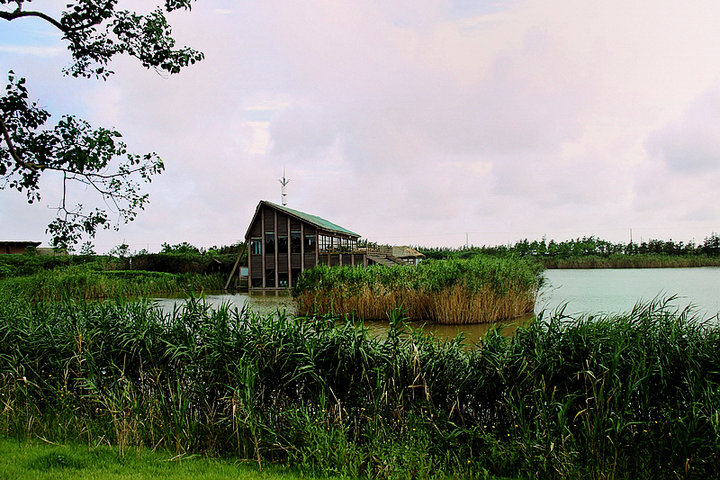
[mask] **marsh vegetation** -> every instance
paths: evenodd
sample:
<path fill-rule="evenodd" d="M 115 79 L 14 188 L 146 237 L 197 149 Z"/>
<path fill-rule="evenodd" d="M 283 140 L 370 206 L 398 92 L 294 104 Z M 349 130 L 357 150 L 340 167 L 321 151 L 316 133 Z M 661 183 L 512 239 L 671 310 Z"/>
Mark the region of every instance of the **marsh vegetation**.
<path fill-rule="evenodd" d="M 401 312 L 390 315 L 391 330 L 383 338 L 371 337 L 360 323 L 339 323 L 336 317 L 259 316 L 243 309 L 211 308 L 193 298 L 167 315 L 145 302 L 50 302 L 6 301 L 0 304 L 0 433 L 11 437 L 112 444 L 121 455 L 137 446 L 250 459 L 259 465 L 269 462 L 295 466 L 307 474 L 379 478 L 483 478 L 487 475 L 532 478 L 710 478 L 716 476 L 720 449 L 720 327 L 658 303 L 644 305 L 622 316 L 565 318 L 561 312 L 539 319 L 510 338 L 491 332 L 470 350 L 457 341 L 440 342 L 420 332 L 406 332 Z"/>
<path fill-rule="evenodd" d="M 326 314 L 349 316 L 365 320 L 385 319 L 393 310 L 402 309 L 410 319 L 448 324 L 490 323 L 518 317 L 533 311 L 536 295 L 542 283 L 542 265 L 531 260 L 494 258 L 487 256 L 476 256 L 470 259 L 428 260 L 414 266 L 329 267 L 319 266 L 303 273 L 293 291 L 297 313 L 301 315 Z"/>

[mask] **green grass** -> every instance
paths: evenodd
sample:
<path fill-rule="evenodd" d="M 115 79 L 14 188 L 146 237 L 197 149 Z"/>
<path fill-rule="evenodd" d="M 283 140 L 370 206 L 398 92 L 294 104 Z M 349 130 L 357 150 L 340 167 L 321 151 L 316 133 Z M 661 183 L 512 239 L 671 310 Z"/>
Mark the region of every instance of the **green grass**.
<path fill-rule="evenodd" d="M 297 473 L 272 466 L 267 466 L 261 471 L 254 465 L 243 464 L 233 460 L 211 459 L 196 455 L 179 456 L 169 453 L 155 452 L 145 449 L 136 449 L 121 458 L 113 448 L 106 446 L 90 446 L 77 444 L 53 445 L 38 441 L 32 442 L 20 442 L 10 439 L 0 439 L 0 480 L 61 480 L 65 479 L 110 480 L 156 480 L 161 479 L 184 480 L 196 480 L 200 478 L 210 480 L 254 480 L 258 479 L 273 480 L 287 480 L 304 478 Z"/>

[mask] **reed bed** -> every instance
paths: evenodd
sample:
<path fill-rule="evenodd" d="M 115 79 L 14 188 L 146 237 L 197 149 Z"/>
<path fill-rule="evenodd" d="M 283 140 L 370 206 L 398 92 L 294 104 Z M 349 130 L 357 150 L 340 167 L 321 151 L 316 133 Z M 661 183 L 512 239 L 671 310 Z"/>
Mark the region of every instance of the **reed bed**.
<path fill-rule="evenodd" d="M 543 281 L 542 268 L 536 261 L 478 256 L 471 259 L 427 260 L 416 266 L 327 267 L 322 265 L 304 273 L 293 290 L 297 313 L 303 315 L 349 315 L 366 320 L 385 320 L 390 312 L 400 308 L 413 320 L 429 321 L 444 324 L 490 323 L 518 317 L 533 311 L 537 293 Z"/>
<path fill-rule="evenodd" d="M 223 288 L 224 282 L 221 275 L 175 274 L 160 272 L 114 270 L 106 271 L 80 266 L 72 266 L 39 272 L 32 275 L 18 276 L 0 279 L 0 300 L 4 297 L 21 297 L 36 301 L 48 301 L 70 299 L 103 299 L 121 297 L 135 297 L 153 295 L 183 293 L 188 291 L 219 290 Z"/>
<path fill-rule="evenodd" d="M 720 257 L 709 257 L 705 255 L 680 256 L 676 255 L 650 254 L 640 254 L 630 255 L 614 254 L 607 256 L 592 255 L 584 256 L 572 256 L 567 258 L 549 257 L 539 259 L 546 268 L 568 269 L 611 268 L 682 268 L 712 266 L 720 266 Z"/>
<path fill-rule="evenodd" d="M 560 311 L 540 318 L 510 339 L 491 332 L 472 350 L 458 342 L 441 342 L 419 332 L 408 333 L 398 311 L 390 315 L 391 328 L 386 338 L 371 338 L 361 324 L 339 323 L 335 317 L 292 318 L 283 314 L 260 316 L 242 309 L 212 308 L 193 298 L 166 315 L 146 302 L 41 302 L 11 301 L 0 303 L 0 435 L 63 442 L 79 439 L 93 445 L 110 444 L 123 454 L 136 447 L 163 448 L 182 454 L 230 455 L 261 466 L 270 461 L 293 466 L 310 475 L 380 478 L 486 478 L 490 475 L 516 478 L 717 479 L 720 449 L 720 326 L 693 317 L 689 311 L 678 312 L 662 301 L 641 305 L 626 315 L 568 318 Z"/>

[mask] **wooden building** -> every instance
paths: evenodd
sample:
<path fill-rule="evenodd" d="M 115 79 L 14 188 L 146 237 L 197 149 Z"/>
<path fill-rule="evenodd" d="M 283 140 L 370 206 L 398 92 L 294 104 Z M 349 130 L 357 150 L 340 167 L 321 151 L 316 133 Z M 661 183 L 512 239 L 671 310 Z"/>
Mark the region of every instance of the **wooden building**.
<path fill-rule="evenodd" d="M 42 242 L 30 241 L 0 241 L 0 254 L 23 254 L 32 251 L 38 247 Z"/>
<path fill-rule="evenodd" d="M 302 272 L 319 264 L 334 266 L 345 265 L 368 265 L 367 255 L 357 249 L 357 243 L 360 235 L 317 216 L 295 210 L 266 201 L 260 201 L 245 236 L 248 252 L 248 285 L 251 290 L 279 290 L 291 288 Z"/>

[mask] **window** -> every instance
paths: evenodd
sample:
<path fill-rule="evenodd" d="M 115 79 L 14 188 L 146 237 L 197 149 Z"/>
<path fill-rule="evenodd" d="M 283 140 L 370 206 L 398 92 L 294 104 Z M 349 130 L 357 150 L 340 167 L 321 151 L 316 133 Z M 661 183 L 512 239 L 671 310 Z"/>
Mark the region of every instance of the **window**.
<path fill-rule="evenodd" d="M 268 254 L 274 254 L 275 252 L 275 242 L 274 233 L 270 232 L 266 232 L 265 235 L 265 253 Z"/>
<path fill-rule="evenodd" d="M 286 236 L 278 236 L 278 253 L 287 253 L 288 247 L 288 237 Z"/>
<path fill-rule="evenodd" d="M 341 241 L 340 251 L 345 252 L 349 252 L 350 250 L 350 240 L 346 238 L 342 238 Z"/>
<path fill-rule="evenodd" d="M 294 269 L 291 269 L 291 276 L 293 284 L 296 285 L 299 278 L 301 274 L 301 269 L 296 268 L 292 268 Z"/>
<path fill-rule="evenodd" d="M 316 241 L 316 237 L 313 235 L 306 235 L 305 237 L 305 241 L 304 248 L 306 253 L 314 252 L 315 251 Z"/>
<path fill-rule="evenodd" d="M 262 288 L 262 278 L 253 278 L 251 283 L 253 288 Z"/>
<path fill-rule="evenodd" d="M 250 253 L 253 255 L 258 255 L 262 254 L 262 242 L 261 238 L 251 238 L 250 243 Z"/>
<path fill-rule="evenodd" d="M 288 281 L 288 274 L 287 272 L 283 273 L 281 272 L 279 273 L 278 274 L 278 279 L 279 287 L 283 288 L 287 288 L 289 286 Z"/>
<path fill-rule="evenodd" d="M 301 253 L 301 233 L 299 232 L 291 232 L 291 253 Z"/>
<path fill-rule="evenodd" d="M 266 269 L 265 272 L 265 283 L 266 287 L 270 288 L 274 288 L 275 286 L 275 270 L 273 269 Z"/>
<path fill-rule="evenodd" d="M 332 237 L 327 236 L 323 235 L 319 235 L 319 248 L 321 252 L 328 252 L 332 250 Z"/>

